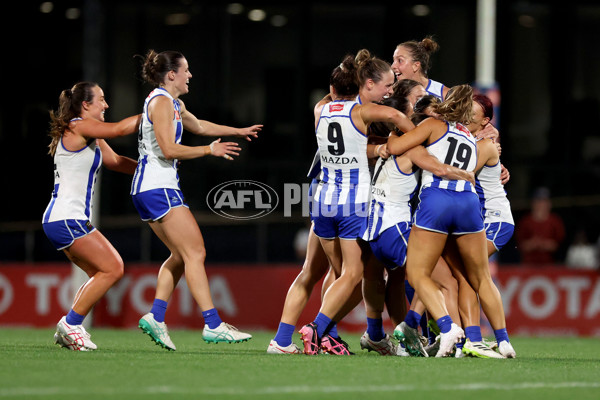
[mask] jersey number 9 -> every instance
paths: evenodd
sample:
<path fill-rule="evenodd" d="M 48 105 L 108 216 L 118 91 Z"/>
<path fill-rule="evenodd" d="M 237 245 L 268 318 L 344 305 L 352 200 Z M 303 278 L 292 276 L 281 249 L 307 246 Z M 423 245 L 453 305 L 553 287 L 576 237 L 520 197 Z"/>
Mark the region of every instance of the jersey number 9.
<path fill-rule="evenodd" d="M 328 150 L 332 155 L 339 156 L 345 154 L 345 147 L 342 133 L 342 129 L 340 124 L 336 122 L 331 122 L 328 127 L 328 141 L 333 144 L 328 146 Z"/>

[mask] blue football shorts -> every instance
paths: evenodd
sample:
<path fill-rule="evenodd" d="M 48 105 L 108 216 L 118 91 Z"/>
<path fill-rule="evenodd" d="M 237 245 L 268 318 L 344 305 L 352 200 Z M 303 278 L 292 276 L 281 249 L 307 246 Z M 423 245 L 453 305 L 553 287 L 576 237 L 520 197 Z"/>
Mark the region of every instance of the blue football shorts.
<path fill-rule="evenodd" d="M 387 229 L 376 238 L 369 242 L 372 251 L 379 261 L 383 263 L 386 269 L 391 270 L 404 266 L 406 262 L 407 246 L 409 236 L 411 227 L 410 223 L 406 221 L 397 224 Z"/>
<path fill-rule="evenodd" d="M 437 188 L 427 187 L 422 190 L 419 196 L 419 204 L 413 218 L 413 225 L 426 230 L 447 234 L 466 234 L 479 232 L 484 230 L 484 222 L 478 195 L 470 191 L 459 192 L 455 191 Z"/>
<path fill-rule="evenodd" d="M 72 245 L 75 240 L 87 235 L 97 229 L 87 220 L 67 219 L 58 221 L 43 223 L 43 229 L 46 235 L 54 247 L 58 250 L 62 250 Z"/>
<path fill-rule="evenodd" d="M 318 237 L 326 239 L 333 239 L 337 237 L 341 239 L 355 239 L 360 237 L 361 229 L 367 218 L 368 214 L 368 203 L 336 205 L 331 205 L 323 204 L 314 199 L 312 210 L 312 219 L 314 223 L 314 232 Z"/>
<path fill-rule="evenodd" d="M 171 209 L 183 206 L 189 208 L 185 202 L 182 192 L 176 189 L 153 189 L 133 195 L 132 198 L 134 205 L 143 221 L 155 221 L 160 219 L 166 215 Z"/>
<path fill-rule="evenodd" d="M 514 225 L 506 222 L 496 222 L 494 223 L 486 223 L 485 226 L 487 240 L 493 243 L 497 251 L 506 245 L 513 235 L 515 229 Z"/>

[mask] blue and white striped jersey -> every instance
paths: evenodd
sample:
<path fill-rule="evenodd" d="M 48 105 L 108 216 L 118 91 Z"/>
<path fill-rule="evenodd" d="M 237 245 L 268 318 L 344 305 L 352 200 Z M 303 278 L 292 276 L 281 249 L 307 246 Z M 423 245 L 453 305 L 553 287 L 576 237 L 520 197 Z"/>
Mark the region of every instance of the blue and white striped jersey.
<path fill-rule="evenodd" d="M 401 171 L 396 162 L 396 156 L 392 156 L 387 159 L 379 158 L 374 170 L 369 214 L 367 228 L 362 237 L 366 241 L 374 240 L 383 232 L 387 229 L 401 222 L 410 222 L 411 218 L 411 212 L 410 201 L 419 188 L 419 183 L 420 169 L 408 174 Z"/>
<path fill-rule="evenodd" d="M 334 101 L 324 105 L 316 130 L 316 135 L 319 151 L 321 166 L 320 182 L 314 196 L 315 201 L 329 205 L 356 204 L 368 202 L 370 189 L 370 176 L 367 155 L 367 135 L 356 128 L 351 118 L 352 109 L 360 103 L 356 101 Z"/>
<path fill-rule="evenodd" d="M 77 151 L 70 151 L 64 148 L 61 137 L 54 156 L 54 188 L 51 199 L 43 215 L 43 223 L 51 222 L 69 219 L 91 220 L 92 215 L 94 187 L 98 173 L 102 164 L 102 155 L 95 139 L 91 140 L 88 145 Z"/>
<path fill-rule="evenodd" d="M 447 128 L 446 133 L 435 142 L 426 146 L 429 153 L 435 157 L 442 163 L 454 166 L 463 170 L 472 171 L 475 169 L 477 162 L 477 150 L 476 139 L 464 125 L 454 122 L 446 122 Z M 439 177 L 429 171 L 423 170 L 422 175 L 422 184 L 421 188 L 432 187 L 456 191 L 469 191 L 476 192 L 473 186 L 470 182 L 463 180 L 450 180 Z"/>
<path fill-rule="evenodd" d="M 149 190 L 163 188 L 180 189 L 177 168 L 178 160 L 174 159 L 170 160 L 165 158 L 160 147 L 157 142 L 153 124 L 148 115 L 148 107 L 150 102 L 158 96 L 165 96 L 172 100 L 174 107 L 173 125 L 174 127 L 174 135 L 173 139 L 175 143 L 181 143 L 183 128 L 181 117 L 181 109 L 179 101 L 175 99 L 163 88 L 155 88 L 148 96 L 145 101 L 143 112 L 142 121 L 140 125 L 138 137 L 138 149 L 139 153 L 138 164 L 133 179 L 131 191 L 132 195 Z"/>
<path fill-rule="evenodd" d="M 425 88 L 428 94 L 432 95 L 436 97 L 441 100 L 443 100 L 443 92 L 444 86 L 442 83 L 429 79 L 427 87 Z"/>
<path fill-rule="evenodd" d="M 313 179 L 317 177 L 321 171 L 320 154 L 319 150 L 317 150 L 317 151 L 309 169 L 309 172 L 307 173 L 307 177 L 311 179 Z M 362 105 L 362 101 L 359 94 L 356 98 L 356 102 L 357 102 Z"/>

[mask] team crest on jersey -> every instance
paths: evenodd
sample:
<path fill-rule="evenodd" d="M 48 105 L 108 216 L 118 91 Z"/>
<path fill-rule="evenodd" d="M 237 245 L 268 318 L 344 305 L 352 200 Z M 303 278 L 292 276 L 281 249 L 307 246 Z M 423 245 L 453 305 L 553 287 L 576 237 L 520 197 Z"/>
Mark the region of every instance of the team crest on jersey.
<path fill-rule="evenodd" d="M 336 103 L 334 104 L 330 104 L 329 107 L 329 111 L 332 112 L 338 112 L 343 110 L 344 106 L 343 104 Z"/>
<path fill-rule="evenodd" d="M 175 109 L 174 115 L 176 120 L 182 119 L 181 118 L 181 116 L 179 110 Z"/>

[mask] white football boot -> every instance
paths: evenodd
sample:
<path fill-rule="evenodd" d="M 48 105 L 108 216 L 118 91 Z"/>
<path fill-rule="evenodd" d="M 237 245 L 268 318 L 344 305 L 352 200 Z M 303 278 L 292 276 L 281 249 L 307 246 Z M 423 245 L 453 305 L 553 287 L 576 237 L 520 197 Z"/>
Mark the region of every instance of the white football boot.
<path fill-rule="evenodd" d="M 379 341 L 373 341 L 367 332 L 365 332 L 360 339 L 360 343 L 361 349 L 367 349 L 370 353 L 370 351 L 374 351 L 384 356 L 393 356 L 397 355 L 397 346 L 391 339 L 389 335 L 385 334 L 385 337 Z"/>
<path fill-rule="evenodd" d="M 176 349 L 175 345 L 171 340 L 168 331 L 166 323 L 155 321 L 153 313 L 146 313 L 139 321 L 138 327 L 145 333 L 149 335 L 152 340 L 158 345 L 168 350 L 175 351 Z"/>
<path fill-rule="evenodd" d="M 203 340 L 209 343 L 227 342 L 228 343 L 237 343 L 247 341 L 253 337 L 250 334 L 242 332 L 233 326 L 224 322 L 222 322 L 219 326 L 214 329 L 210 329 L 206 324 L 203 329 L 202 336 Z"/>
<path fill-rule="evenodd" d="M 69 348 L 74 351 L 83 351 L 96 350 L 97 346 L 91 341 L 91 336 L 82 325 L 70 325 L 66 323 L 66 316 L 63 316 L 57 325 L 57 330 L 54 336 L 55 343 L 63 347 Z"/>
<path fill-rule="evenodd" d="M 269 345 L 267 349 L 267 354 L 301 354 L 302 350 L 293 342 L 289 345 L 284 347 L 278 344 L 275 340 L 271 340 Z"/>

